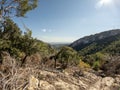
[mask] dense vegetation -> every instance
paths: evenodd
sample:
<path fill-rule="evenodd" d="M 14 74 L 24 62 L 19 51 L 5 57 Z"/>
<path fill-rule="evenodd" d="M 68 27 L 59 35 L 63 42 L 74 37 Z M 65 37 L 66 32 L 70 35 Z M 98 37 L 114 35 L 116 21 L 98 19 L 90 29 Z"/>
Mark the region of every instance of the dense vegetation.
<path fill-rule="evenodd" d="M 72 48 L 76 49 L 79 53 L 79 55 L 83 57 L 82 60 L 90 65 L 93 69 L 97 70 L 101 69 L 104 65 L 106 63 L 111 61 L 108 61 L 110 57 L 115 56 L 119 56 L 120 54 L 120 31 L 119 29 L 117 30 L 112 30 L 108 31 L 93 35 L 85 37 L 76 41 L 70 45 Z"/>
<path fill-rule="evenodd" d="M 32 37 L 31 36 L 32 32 L 28 29 L 27 28 L 25 33 L 24 31 L 24 35 L 18 26 L 10 19 L 7 19 L 6 22 L 6 24 L 4 28 L 4 31 L 1 30 L 0 35 L 0 50 L 2 54 L 2 51 L 6 51 L 6 52 L 10 53 L 10 55 L 19 60 L 19 59 L 23 59 L 22 63 L 24 63 L 26 58 L 28 57 L 26 56 L 29 56 L 37 52 L 42 53 L 42 55 L 47 56 L 49 54 L 54 52 L 54 49 L 51 48 L 50 45 L 47 44 L 39 40 L 35 39 Z"/>
<path fill-rule="evenodd" d="M 3 51 L 7 52 L 13 57 L 17 60 L 21 62 L 21 66 L 24 63 L 27 57 L 32 55 L 38 52 L 39 53 L 40 53 L 42 57 L 44 57 L 51 54 L 52 53 L 54 53 L 54 49 L 51 48 L 51 46 L 43 42 L 32 37 L 32 33 L 30 29 L 28 29 L 25 25 L 25 28 L 26 32 L 22 32 L 22 31 L 12 19 L 13 15 L 15 17 L 24 17 L 27 12 L 36 8 L 37 6 L 38 0 L 12 0 L 14 1 L 6 0 L 1 0 L 0 3 L 0 35 L 0 60 L 2 64 L 3 56 Z"/>
<path fill-rule="evenodd" d="M 70 43 L 70 47 L 74 48 L 75 50 L 83 52 L 83 53 L 85 54 L 91 54 L 95 53 L 102 50 L 104 48 L 108 45 L 115 41 L 119 40 L 120 38 L 120 30 L 118 29 L 114 30 L 107 31 L 93 35 L 88 36 L 80 39 L 76 41 L 71 44 Z M 86 51 L 85 52 L 87 53 L 84 53 L 84 51 Z"/>
<path fill-rule="evenodd" d="M 80 60 L 80 57 L 76 51 L 69 47 L 65 46 L 63 46 L 63 48 L 62 46 L 60 50 L 55 56 L 55 57 L 57 60 L 59 62 L 63 65 L 65 65 L 65 67 L 72 65 L 78 65 Z"/>

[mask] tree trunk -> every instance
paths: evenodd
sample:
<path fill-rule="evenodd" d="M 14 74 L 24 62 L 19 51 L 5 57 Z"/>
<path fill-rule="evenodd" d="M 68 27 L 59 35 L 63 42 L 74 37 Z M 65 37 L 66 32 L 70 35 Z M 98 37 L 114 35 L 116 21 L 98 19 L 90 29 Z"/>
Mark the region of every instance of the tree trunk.
<path fill-rule="evenodd" d="M 56 68 L 56 60 L 55 58 L 55 63 L 54 68 Z"/>
<path fill-rule="evenodd" d="M 0 64 L 2 64 L 3 60 L 1 53 L 0 54 Z"/>
<path fill-rule="evenodd" d="M 21 65 L 22 67 L 25 62 L 28 55 L 26 55 L 22 60 Z"/>
<path fill-rule="evenodd" d="M 3 58 L 2 51 L 0 51 L 0 64 L 3 64 Z"/>

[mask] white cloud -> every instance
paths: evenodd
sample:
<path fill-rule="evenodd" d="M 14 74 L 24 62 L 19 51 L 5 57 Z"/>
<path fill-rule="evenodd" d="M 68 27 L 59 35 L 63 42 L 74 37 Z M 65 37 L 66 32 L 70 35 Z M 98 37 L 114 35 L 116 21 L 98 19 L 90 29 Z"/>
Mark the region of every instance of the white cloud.
<path fill-rule="evenodd" d="M 41 31 L 45 33 L 48 32 L 52 32 L 54 30 L 50 29 L 41 29 Z"/>
<path fill-rule="evenodd" d="M 40 30 L 43 32 L 47 32 L 47 30 L 45 29 Z"/>
<path fill-rule="evenodd" d="M 95 7 L 97 8 L 95 9 L 99 9 L 97 10 L 102 9 L 103 12 L 104 9 L 108 11 L 105 12 L 108 13 L 108 14 L 113 16 L 119 18 L 119 13 L 118 15 L 119 11 L 119 10 L 117 6 L 118 6 L 117 3 L 120 3 L 120 1 L 118 0 L 98 0 L 98 1 Z"/>
<path fill-rule="evenodd" d="M 96 5 L 96 8 L 100 8 L 104 6 L 111 6 L 113 4 L 113 0 L 99 0 Z"/>

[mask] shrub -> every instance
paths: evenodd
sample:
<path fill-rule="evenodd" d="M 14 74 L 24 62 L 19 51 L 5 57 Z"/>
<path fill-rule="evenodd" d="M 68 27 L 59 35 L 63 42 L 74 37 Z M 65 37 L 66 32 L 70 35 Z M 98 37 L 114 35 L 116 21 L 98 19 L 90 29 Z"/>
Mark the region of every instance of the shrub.
<path fill-rule="evenodd" d="M 78 65 L 80 69 L 85 70 L 89 70 L 91 68 L 89 64 L 86 63 L 81 60 L 80 59 L 79 65 Z"/>
<path fill-rule="evenodd" d="M 104 53 L 98 52 L 96 53 L 91 55 L 87 55 L 84 59 L 83 57 L 83 61 L 89 64 L 93 69 L 98 70 L 99 70 L 106 61 L 107 58 L 106 58 L 108 55 Z"/>
<path fill-rule="evenodd" d="M 77 52 L 71 48 L 66 46 L 65 46 L 63 47 L 62 47 L 58 53 L 57 52 L 56 56 L 58 60 L 61 64 L 71 65 L 75 65 L 79 64 L 79 62 L 80 58 Z"/>

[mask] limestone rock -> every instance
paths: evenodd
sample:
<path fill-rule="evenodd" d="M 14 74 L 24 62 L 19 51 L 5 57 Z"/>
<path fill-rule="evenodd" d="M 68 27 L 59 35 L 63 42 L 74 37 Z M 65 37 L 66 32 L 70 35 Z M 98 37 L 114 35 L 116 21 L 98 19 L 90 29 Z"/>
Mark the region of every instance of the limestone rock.
<path fill-rule="evenodd" d="M 56 90 L 54 86 L 50 84 L 46 81 L 40 80 L 40 81 L 39 85 L 41 90 Z"/>
<path fill-rule="evenodd" d="M 79 87 L 75 85 L 67 83 L 61 80 L 58 81 L 57 80 L 54 84 L 56 88 L 56 90 L 79 90 Z"/>
<path fill-rule="evenodd" d="M 31 75 L 29 81 L 29 85 L 28 90 L 33 90 L 38 89 L 39 81 L 38 79 Z"/>

